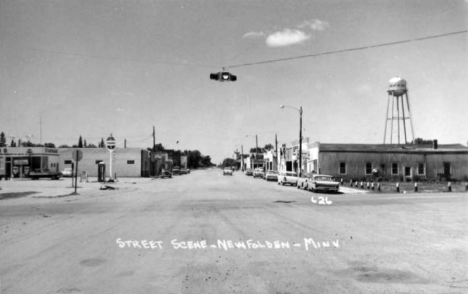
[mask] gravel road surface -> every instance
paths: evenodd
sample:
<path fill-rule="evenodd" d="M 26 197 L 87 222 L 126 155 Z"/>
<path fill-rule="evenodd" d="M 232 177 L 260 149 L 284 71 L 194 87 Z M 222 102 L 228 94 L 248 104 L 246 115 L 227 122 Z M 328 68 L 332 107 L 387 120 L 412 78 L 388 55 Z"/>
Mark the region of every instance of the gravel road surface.
<path fill-rule="evenodd" d="M 69 195 L 72 191 L 70 179 L 0 182 L 1 248 L 1 294 L 42 293 L 260 293 L 468 293 L 468 193 L 386 194 L 354 193 L 349 187 L 345 194 L 316 194 L 246 176 L 238 171 L 232 176 L 223 176 L 220 169 L 198 171 L 168 179 L 124 179 L 112 185 L 117 190 L 100 190 L 100 183 L 79 183 L 78 195 Z"/>

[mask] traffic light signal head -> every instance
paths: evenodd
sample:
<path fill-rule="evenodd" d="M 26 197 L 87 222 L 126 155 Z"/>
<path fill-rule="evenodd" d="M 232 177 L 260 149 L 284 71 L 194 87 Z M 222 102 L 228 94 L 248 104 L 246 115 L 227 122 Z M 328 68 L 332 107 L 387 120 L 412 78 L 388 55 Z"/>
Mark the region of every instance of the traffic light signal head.
<path fill-rule="evenodd" d="M 237 80 L 237 77 L 234 75 L 228 72 L 219 72 L 217 73 L 211 73 L 210 75 L 210 79 L 220 81 L 220 82 L 235 81 Z"/>

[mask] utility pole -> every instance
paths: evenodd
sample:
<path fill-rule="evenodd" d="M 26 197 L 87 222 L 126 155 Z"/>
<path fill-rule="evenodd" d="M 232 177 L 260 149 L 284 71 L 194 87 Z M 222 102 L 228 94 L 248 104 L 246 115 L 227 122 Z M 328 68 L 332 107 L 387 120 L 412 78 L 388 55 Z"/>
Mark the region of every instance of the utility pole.
<path fill-rule="evenodd" d="M 153 125 L 153 152 L 155 152 L 155 128 Z"/>
<path fill-rule="evenodd" d="M 256 134 L 256 154 L 255 163 L 259 162 L 257 161 L 258 159 L 258 138 Z M 254 165 L 255 167 L 255 164 Z M 257 166 L 258 168 L 258 165 Z"/>
<path fill-rule="evenodd" d="M 276 169 L 278 172 L 278 163 L 279 161 L 278 150 L 277 146 L 278 148 L 277 134 L 275 134 L 275 146 L 276 160 L 275 165 L 276 163 Z"/>
<path fill-rule="evenodd" d="M 241 145 L 241 170 L 244 171 L 244 162 L 243 149 L 243 145 Z"/>
<path fill-rule="evenodd" d="M 42 116 L 40 116 L 40 143 L 42 146 Z"/>
<path fill-rule="evenodd" d="M 300 123 L 299 144 L 299 177 L 303 176 L 302 175 L 302 111 L 302 105 L 300 108 L 299 114 L 300 112 Z"/>

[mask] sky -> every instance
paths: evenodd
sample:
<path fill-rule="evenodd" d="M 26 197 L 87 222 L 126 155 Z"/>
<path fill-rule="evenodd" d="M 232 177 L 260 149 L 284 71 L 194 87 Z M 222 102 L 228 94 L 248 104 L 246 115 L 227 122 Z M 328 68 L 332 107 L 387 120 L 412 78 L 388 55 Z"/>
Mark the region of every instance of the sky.
<path fill-rule="evenodd" d="M 269 143 L 289 144 L 299 136 L 299 107 L 303 108 L 303 136 L 322 143 L 383 143 L 388 96 L 388 81 L 398 75 L 407 81 L 415 137 L 438 139 L 439 144 L 468 143 L 468 33 L 464 33 L 367 49 L 322 55 L 324 53 L 415 39 L 468 30 L 468 1 L 459 0 L 369 1 L 300 0 L 204 1 L 95 0 L 91 1 L 0 0 L 0 129 L 8 136 L 40 143 L 42 130 L 42 143 L 77 144 L 79 136 L 96 145 L 112 133 L 121 149 L 127 140 L 127 147 L 151 147 L 153 125 L 156 133 L 156 141 L 169 149 L 198 150 L 217 164 L 243 147 L 244 152 L 255 146 L 255 134 L 261 147 Z M 238 77 L 236 82 L 219 82 L 209 79 L 210 73 L 220 72 L 224 68 Z M 413 137 L 408 127 L 408 141 Z M 292 106 L 281 110 L 280 105 Z"/>

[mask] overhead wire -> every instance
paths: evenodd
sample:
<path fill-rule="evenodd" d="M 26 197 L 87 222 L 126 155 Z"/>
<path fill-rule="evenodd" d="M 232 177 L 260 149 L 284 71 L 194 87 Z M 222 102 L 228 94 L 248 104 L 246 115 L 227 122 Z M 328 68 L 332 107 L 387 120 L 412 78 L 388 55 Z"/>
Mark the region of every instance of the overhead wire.
<path fill-rule="evenodd" d="M 395 45 L 419 41 L 444 37 L 460 34 L 467 33 L 468 30 L 459 31 L 441 34 L 429 36 L 398 41 L 378 44 L 359 47 L 337 50 L 325 52 L 303 55 L 299 56 L 276 59 L 262 61 L 256 62 L 246 63 L 234 65 L 224 67 L 225 69 L 229 69 L 250 66 L 279 62 L 299 59 L 308 58 L 326 55 L 363 50 L 371 49 L 375 48 Z"/>
<path fill-rule="evenodd" d="M 208 68 L 219 68 L 219 66 L 186 62 L 176 62 L 156 61 L 152 61 L 139 59 L 120 57 L 97 55 L 88 54 L 80 53 L 68 52 L 38 48 L 33 46 L 22 44 L 16 41 L 12 41 L 23 46 L 27 49 L 32 51 L 43 52 L 52 54 L 72 56 L 93 59 L 97 60 L 120 61 L 125 61 L 138 63 L 151 64 L 157 64 L 179 66 L 188 66 Z"/>

